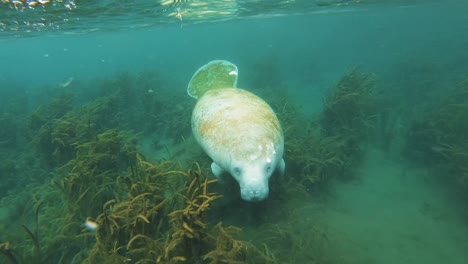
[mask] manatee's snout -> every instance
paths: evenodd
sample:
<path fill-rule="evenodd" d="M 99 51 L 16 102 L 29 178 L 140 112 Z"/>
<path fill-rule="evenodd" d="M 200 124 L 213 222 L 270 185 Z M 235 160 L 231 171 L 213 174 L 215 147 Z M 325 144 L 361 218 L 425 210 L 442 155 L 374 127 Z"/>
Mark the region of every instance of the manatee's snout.
<path fill-rule="evenodd" d="M 268 196 L 269 195 L 269 191 L 268 184 L 265 185 L 257 186 L 241 186 L 241 198 L 246 201 L 252 202 L 265 200 Z"/>

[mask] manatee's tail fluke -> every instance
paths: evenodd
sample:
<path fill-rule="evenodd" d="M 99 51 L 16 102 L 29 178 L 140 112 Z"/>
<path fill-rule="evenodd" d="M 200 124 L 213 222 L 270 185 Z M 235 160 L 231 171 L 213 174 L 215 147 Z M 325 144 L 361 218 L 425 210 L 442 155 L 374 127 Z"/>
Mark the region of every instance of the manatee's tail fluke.
<path fill-rule="evenodd" d="M 201 97 L 204 93 L 210 90 L 222 88 L 234 88 L 237 86 L 238 72 L 237 66 L 228 61 L 222 60 L 213 60 L 199 68 L 192 77 L 188 85 L 187 91 L 190 96 L 197 99 Z"/>

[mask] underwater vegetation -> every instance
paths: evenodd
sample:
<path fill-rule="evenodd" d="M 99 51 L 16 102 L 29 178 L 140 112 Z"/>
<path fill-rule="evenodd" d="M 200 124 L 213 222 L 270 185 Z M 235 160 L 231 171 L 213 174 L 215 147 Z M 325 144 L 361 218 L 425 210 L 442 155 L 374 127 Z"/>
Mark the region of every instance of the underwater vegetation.
<path fill-rule="evenodd" d="M 28 131 L 21 131 L 29 136 L 26 146 L 32 146 L 33 153 L 42 163 L 42 177 L 50 178 L 48 183 L 27 187 L 26 193 L 16 193 L 14 198 L 3 198 L 2 203 L 15 202 L 17 214 L 12 212 L 5 221 L 20 221 L 25 224 L 15 230 L 16 225 L 0 225 L 0 259 L 9 263 L 173 263 L 181 262 L 198 263 L 263 263 L 254 260 L 263 257 L 262 252 L 249 243 L 234 239 L 236 228 L 208 224 L 207 213 L 210 203 L 220 196 L 208 189 L 212 183 L 198 165 L 184 171 L 177 163 L 171 161 L 155 164 L 148 162 L 136 149 L 136 136 L 125 129 L 139 123 L 134 130 L 145 133 L 150 132 L 180 138 L 186 130 L 190 131 L 190 108 L 183 105 L 193 103 L 189 100 L 174 103 L 167 98 L 178 99 L 169 92 L 161 92 L 158 98 L 148 99 L 147 92 L 138 96 L 129 94 L 136 81 L 143 89 L 156 88 L 149 85 L 151 78 L 143 74 L 136 77 L 131 75 L 123 76 L 99 83 L 102 89 L 98 97 L 85 101 L 76 94 L 61 93 L 32 113 L 27 120 Z M 18 168 L 13 163 L 4 162 L 2 168 L 12 179 Z M 85 228 L 84 222 L 97 224 L 98 228 L 93 232 Z M 187 122 L 183 123 L 180 112 L 186 114 Z M 27 160 L 27 156 L 19 156 L 21 160 Z"/>
<path fill-rule="evenodd" d="M 110 129 L 98 135 L 94 140 L 78 145 L 74 145 L 75 154 L 75 158 L 71 160 L 65 165 L 59 168 L 57 178 L 52 180 L 52 185 L 56 187 L 62 195 L 65 201 L 69 206 L 70 213 L 77 219 L 86 219 L 87 216 L 96 215 L 101 211 L 101 205 L 117 195 L 114 193 L 116 189 L 115 182 L 118 178 L 119 171 L 126 168 L 133 162 L 135 149 L 131 143 L 125 141 L 123 134 L 114 129 Z"/>
<path fill-rule="evenodd" d="M 405 152 L 411 158 L 424 164 L 429 164 L 433 167 L 444 172 L 443 175 L 450 175 L 459 182 L 468 188 L 468 140 L 467 136 L 468 126 L 468 79 L 465 79 L 447 91 L 445 95 L 427 105 L 423 112 L 418 116 L 414 118 L 408 130 Z"/>
<path fill-rule="evenodd" d="M 131 177 L 134 184 L 125 179 L 130 188 L 127 198 L 119 202 L 111 200 L 103 206 L 103 212 L 96 220 L 99 225 L 96 235 L 97 242 L 88 259 L 88 263 L 187 263 L 247 263 L 247 252 L 251 246 L 244 242 L 234 240 L 228 232 L 235 227 L 223 227 L 220 223 L 214 228 L 208 226 L 207 212 L 211 203 L 220 196 L 209 191 L 210 185 L 214 182 L 203 176 L 201 168 L 196 164 L 186 172 L 174 168 L 174 163 L 168 162 L 158 165 L 154 165 L 143 160 L 142 156 L 138 154 L 138 162 Z"/>
<path fill-rule="evenodd" d="M 380 133 L 381 126 L 385 125 L 389 121 L 377 119 L 383 114 L 382 102 L 384 102 L 381 91 L 378 87 L 375 74 L 363 71 L 357 68 L 351 70 L 342 76 L 333 87 L 329 89 L 324 99 L 323 108 L 317 117 L 305 117 L 301 112 L 300 106 L 292 103 L 285 89 L 279 80 L 268 82 L 276 76 L 280 76 L 277 57 L 271 55 L 256 63 L 255 73 L 250 73 L 251 82 L 255 84 L 254 93 L 259 95 L 269 103 L 276 113 L 284 131 L 285 143 L 285 158 L 288 175 L 292 175 L 296 180 L 310 189 L 320 189 L 322 184 L 327 184 L 329 179 L 335 178 L 348 179 L 353 178 L 354 169 L 359 165 L 368 143 L 380 139 L 375 135 Z"/>
<path fill-rule="evenodd" d="M 334 261 L 332 256 L 326 251 L 326 247 L 330 245 L 326 233 L 325 225 L 320 220 L 313 217 L 309 218 L 311 209 L 306 207 L 296 207 L 299 203 L 294 202 L 289 204 L 293 209 L 288 210 L 289 214 L 286 219 L 274 222 L 266 223 L 259 227 L 256 232 L 254 242 L 256 244 L 262 245 L 266 254 L 276 263 L 340 263 Z M 311 198 L 304 195 L 302 198 Z"/>
<path fill-rule="evenodd" d="M 371 137 L 371 132 L 374 128 L 375 117 L 378 113 L 376 106 L 378 99 L 374 75 L 354 69 L 342 77 L 335 86 L 331 88 L 324 101 L 324 106 L 317 120 L 308 120 L 298 114 L 298 108 L 286 102 L 274 105 L 285 132 L 285 156 L 289 169 L 297 180 L 309 187 L 317 183 L 326 183 L 330 178 L 337 177 L 343 179 L 352 178 L 353 172 L 360 161 L 367 143 Z"/>
<path fill-rule="evenodd" d="M 3 113 L 0 117 L 0 125 L 2 128 L 0 131 L 0 148 L 12 148 L 16 146 L 17 145 L 18 131 L 20 128 L 15 116 L 9 113 Z"/>
<path fill-rule="evenodd" d="M 80 108 L 76 109 L 71 108 L 71 98 L 68 96 L 56 98 L 50 105 L 40 108 L 30 116 L 30 127 L 33 139 L 31 139 L 37 151 L 45 161 L 51 167 L 63 165 L 74 157 L 75 146 L 88 140 L 94 137 L 108 127 L 112 127 L 113 123 L 112 115 L 113 97 L 100 98 Z"/>
<path fill-rule="evenodd" d="M 42 105 L 32 113 L 29 119 L 29 126 L 33 144 L 40 155 L 50 167 L 63 165 L 73 157 L 74 145 L 82 143 L 92 138 L 107 129 L 114 128 L 131 131 L 135 134 L 142 133 L 142 136 L 156 135 L 160 137 L 164 136 L 179 141 L 186 135 L 190 133 L 190 113 L 193 103 L 185 93 L 179 94 L 170 89 L 160 89 L 165 85 L 160 76 L 154 72 L 145 72 L 138 74 L 122 73 L 108 80 L 101 80 L 92 85 L 97 97 L 90 99 L 82 95 L 62 92 L 47 104 Z M 80 86 L 74 89 L 81 90 Z M 91 88 L 83 87 L 87 90 Z M 90 100 L 82 103 L 86 99 Z"/>
<path fill-rule="evenodd" d="M 59 169 L 58 174 L 49 185 L 38 191 L 33 202 L 35 210 L 32 230 L 24 224 L 22 228 L 29 240 L 18 242 L 3 242 L 0 251 L 5 259 L 12 263 L 175 263 L 183 262 L 194 263 L 262 263 L 255 260 L 264 257 L 262 252 L 249 243 L 234 239 L 231 235 L 236 228 L 219 225 L 213 227 L 208 224 L 207 213 L 212 202 L 221 196 L 210 191 L 210 186 L 214 181 L 207 178 L 201 168 L 196 163 L 187 171 L 179 169 L 177 164 L 169 161 L 156 165 L 146 161 L 142 155 L 135 152 L 131 144 L 125 145 L 124 135 L 113 129 L 99 134 L 96 139 L 76 146 L 76 157 Z M 95 222 L 98 229 L 94 232 L 85 229 L 83 225 L 85 221 Z"/>
<path fill-rule="evenodd" d="M 172 82 L 170 83 L 156 71 L 147 71 L 136 74 L 125 73 L 119 74 L 109 80 L 104 80 L 98 85 L 100 90 L 105 94 L 113 94 L 116 99 L 116 103 L 114 116 L 118 117 L 118 125 L 128 130 L 132 130 L 138 133 L 143 133 L 143 136 L 150 136 L 154 135 L 159 138 L 166 137 L 175 141 L 180 141 L 183 136 L 190 135 L 190 118 L 192 109 L 195 101 L 184 93 L 186 85 Z"/>
<path fill-rule="evenodd" d="M 325 99 L 324 106 L 320 116 L 319 122 L 325 145 L 331 144 L 337 148 L 336 152 L 341 154 L 341 159 L 337 159 L 334 173 L 340 175 L 345 178 L 351 176 L 346 174 L 352 172 L 354 167 L 361 161 L 366 146 L 375 127 L 375 119 L 379 112 L 377 105 L 378 99 L 376 82 L 374 74 L 363 72 L 357 69 L 353 69 L 341 78 Z"/>
<path fill-rule="evenodd" d="M 2 180 L 2 184 L 0 186 L 0 193 L 6 193 L 8 189 L 15 184 L 15 176 L 17 172 L 17 164 L 15 160 L 15 156 L 12 154 L 12 150 L 18 145 L 19 137 L 18 133 L 21 129 L 20 125 L 14 115 L 7 113 L 0 113 L 0 158 L 2 162 L 0 162 L 0 179 Z"/>
<path fill-rule="evenodd" d="M 40 177 L 43 184 L 24 187 L 24 193 L 16 192 L 16 199 L 5 198 L 2 202 L 16 201 L 17 210 L 4 220 L 11 222 L 20 220 L 20 226 L 0 224 L 0 260 L 9 263 L 262 263 L 333 263 L 324 248 L 327 243 L 325 232 L 316 222 L 302 217 L 309 209 L 304 207 L 304 202 L 312 199 L 311 190 L 318 190 L 331 179 L 351 177 L 360 160 L 375 113 L 375 86 L 373 75 L 354 70 L 345 75 L 330 91 L 325 100 L 325 107 L 318 120 L 302 117 L 299 107 L 289 101 L 287 95 L 272 87 L 275 83 L 261 82 L 261 78 L 256 79 L 260 94 L 271 104 L 282 124 L 285 134 L 285 154 L 288 179 L 271 179 L 272 196 L 263 204 L 246 206 L 239 201 L 227 201 L 228 206 L 222 206 L 221 189 L 209 173 L 209 161 L 190 139 L 190 113 L 195 103 L 185 92 L 185 85 L 180 89 L 173 89 L 173 85 L 154 72 L 120 74 L 105 80 L 96 81 L 88 88 L 76 81 L 74 90 L 83 94 L 61 91 L 28 116 L 26 125 L 11 125 L 13 132 L 27 135 L 24 139 L 41 171 L 36 167 L 22 167 L 17 164 L 32 164 L 31 155 L 19 154 L 2 163 L 0 169 L 12 178 L 18 174 L 25 178 Z M 163 138 L 170 138 L 181 146 L 169 149 L 171 160 L 145 158 L 139 149 L 140 138 L 151 138 L 159 148 Z M 265 73 L 280 69 L 274 65 L 258 63 Z M 6 114 L 0 120 L 7 123 L 14 121 Z M 234 220 L 236 218 L 250 218 L 250 223 Z M 178 159 L 182 157 L 190 161 L 182 164 Z M 86 94 L 87 89 L 94 90 L 93 94 Z"/>
<path fill-rule="evenodd" d="M 324 106 L 319 121 L 325 136 L 346 135 L 352 140 L 359 140 L 367 135 L 367 132 L 372 125 L 372 121 L 376 114 L 376 88 L 375 75 L 363 72 L 357 69 L 353 69 L 341 78 L 335 86 L 329 92 L 325 99 Z"/>
<path fill-rule="evenodd" d="M 388 154 L 399 160 L 406 147 L 406 142 L 408 130 L 415 118 L 418 119 L 422 116 L 426 115 L 428 109 L 432 107 L 434 101 L 446 96 L 446 85 L 452 81 L 446 81 L 459 78 L 460 72 L 455 70 L 447 72 L 444 65 L 429 59 L 417 56 L 400 62 L 394 65 L 392 73 L 379 90 L 379 100 L 378 104 L 379 112 L 377 119 L 375 138 L 375 144 Z M 418 64 L 413 62 L 418 60 Z"/>
<path fill-rule="evenodd" d="M 29 184 L 36 181 L 41 175 L 45 173 L 42 169 L 33 152 L 31 152 L 29 143 L 30 139 L 27 122 L 29 115 L 28 108 L 29 102 L 23 91 L 18 87 L 13 86 L 9 89 L 15 88 L 19 91 L 9 90 L 2 86 L 0 93 L 1 98 L 0 109 L 0 198 L 6 197 L 8 193 L 12 192 L 17 185 L 22 185 Z"/>
<path fill-rule="evenodd" d="M 87 216 L 98 215 L 101 211 L 101 204 L 114 197 L 114 191 L 115 181 L 123 167 L 127 167 L 129 163 L 129 157 L 133 151 L 131 144 L 125 145 L 122 134 L 113 128 L 98 135 L 95 140 L 74 146 L 77 155 L 65 165 L 57 169 L 51 182 L 34 189 L 34 195 L 29 203 L 28 208 L 35 208 L 30 220 L 21 226 L 30 242 L 20 239 L 19 234 L 10 231 L 1 238 L 9 240 L 12 246 L 9 252 L 5 252 L 12 263 L 79 263 L 86 249 L 92 245 L 94 238 L 94 234 L 84 232 L 83 223 Z M 33 225 L 32 230 L 27 226 Z"/>

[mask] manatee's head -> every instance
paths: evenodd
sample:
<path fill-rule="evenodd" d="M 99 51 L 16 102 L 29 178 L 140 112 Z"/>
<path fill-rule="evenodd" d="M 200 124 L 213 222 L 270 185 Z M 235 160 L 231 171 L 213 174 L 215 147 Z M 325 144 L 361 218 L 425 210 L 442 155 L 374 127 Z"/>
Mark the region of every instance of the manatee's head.
<path fill-rule="evenodd" d="M 274 171 L 276 167 L 276 162 L 272 162 L 271 160 L 254 160 L 256 161 L 244 162 L 232 162 L 231 167 L 230 173 L 239 184 L 240 190 L 241 198 L 246 201 L 253 202 L 265 200 L 269 194 L 269 180 Z"/>

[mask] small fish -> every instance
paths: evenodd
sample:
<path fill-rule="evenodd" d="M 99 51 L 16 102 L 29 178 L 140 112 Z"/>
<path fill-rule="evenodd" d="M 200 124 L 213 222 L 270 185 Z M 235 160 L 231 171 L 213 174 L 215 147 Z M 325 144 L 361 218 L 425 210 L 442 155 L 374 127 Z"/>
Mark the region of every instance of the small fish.
<path fill-rule="evenodd" d="M 84 225 L 86 229 L 92 232 L 96 231 L 98 227 L 98 223 L 94 220 L 90 218 L 89 218 L 85 221 Z"/>
<path fill-rule="evenodd" d="M 73 77 L 69 77 L 67 81 L 59 84 L 59 86 L 63 88 L 67 87 L 73 82 L 74 78 Z"/>

